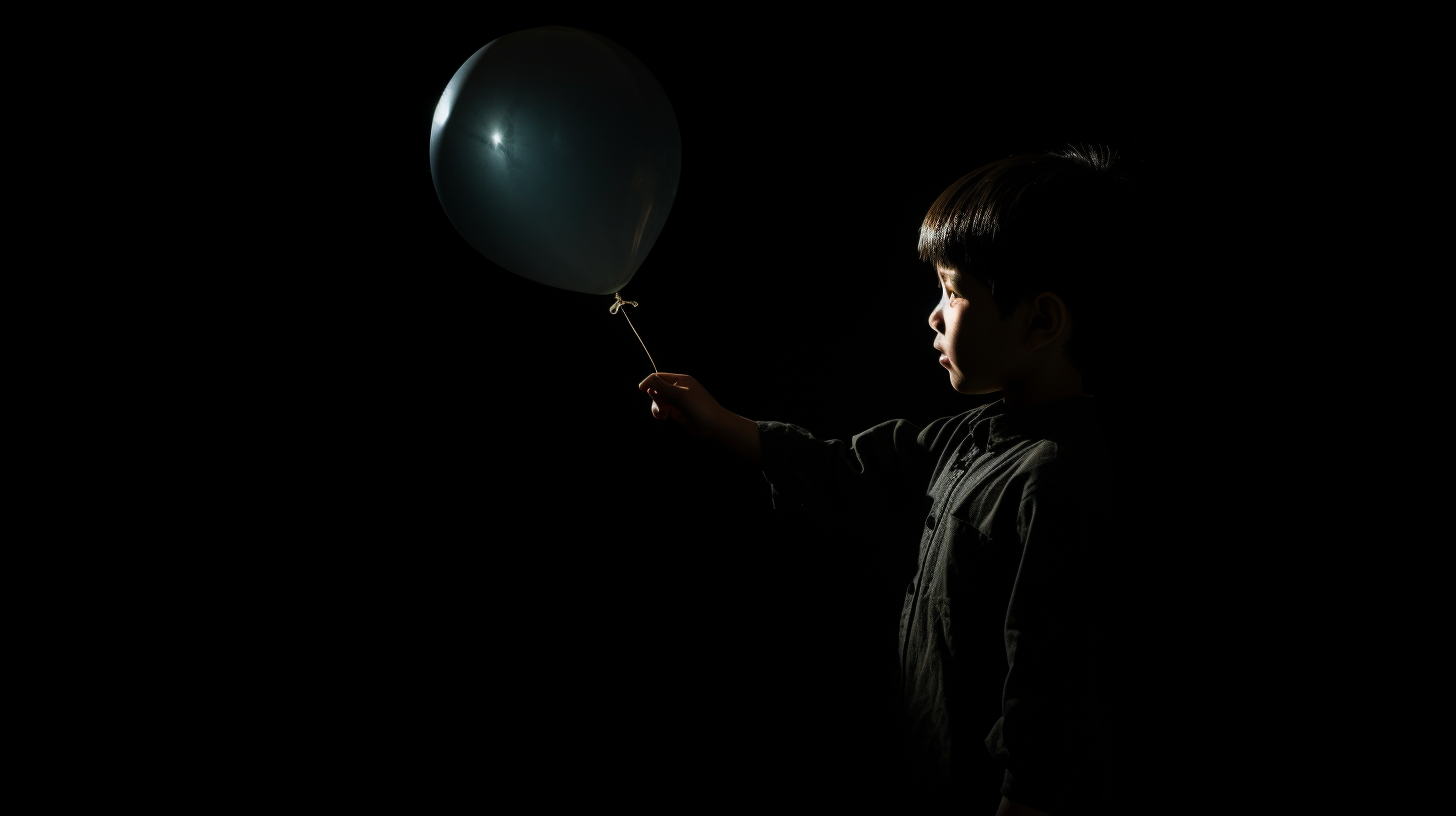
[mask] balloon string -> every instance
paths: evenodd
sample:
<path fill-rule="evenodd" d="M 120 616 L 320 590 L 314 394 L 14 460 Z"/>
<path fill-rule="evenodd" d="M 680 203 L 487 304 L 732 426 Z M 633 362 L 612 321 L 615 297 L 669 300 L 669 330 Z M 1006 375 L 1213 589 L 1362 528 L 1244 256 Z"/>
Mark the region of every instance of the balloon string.
<path fill-rule="evenodd" d="M 638 306 L 638 302 L 624 300 L 619 292 L 615 294 L 616 300 L 609 308 L 609 311 L 614 314 L 619 312 L 625 317 L 648 357 L 649 361 L 652 365 L 655 373 L 659 373 L 651 356 L 640 335 L 635 328 L 630 319 L 626 310 L 622 307 L 627 305 Z"/>

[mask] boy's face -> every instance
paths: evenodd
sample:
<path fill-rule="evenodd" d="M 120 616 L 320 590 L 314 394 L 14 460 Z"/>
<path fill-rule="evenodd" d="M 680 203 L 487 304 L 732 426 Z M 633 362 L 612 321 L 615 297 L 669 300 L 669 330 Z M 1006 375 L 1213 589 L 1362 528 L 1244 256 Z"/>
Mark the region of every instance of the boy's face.
<path fill-rule="evenodd" d="M 1002 390 L 1014 369 L 1019 348 L 1011 329 L 1016 322 L 1016 312 L 1003 319 L 989 289 L 981 283 L 950 268 L 937 266 L 942 298 L 928 319 L 936 334 L 934 345 L 942 354 L 939 362 L 949 370 L 951 385 L 956 391 L 966 394 L 986 394 Z"/>

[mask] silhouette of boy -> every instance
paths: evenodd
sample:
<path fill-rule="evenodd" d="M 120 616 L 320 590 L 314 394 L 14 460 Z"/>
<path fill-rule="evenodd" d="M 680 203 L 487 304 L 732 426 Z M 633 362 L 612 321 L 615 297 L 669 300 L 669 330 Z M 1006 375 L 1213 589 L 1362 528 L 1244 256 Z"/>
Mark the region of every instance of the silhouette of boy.
<path fill-rule="evenodd" d="M 1000 400 L 918 427 L 901 419 L 885 422 L 844 441 L 822 440 L 791 424 L 746 419 L 724 408 L 689 374 L 653 374 L 638 384 L 652 399 L 651 414 L 718 442 L 763 468 L 776 504 L 923 510 L 916 572 L 909 576 L 899 627 L 902 734 L 912 808 L 970 812 L 994 790 L 981 790 L 988 766 L 1001 775 L 999 815 L 1096 812 L 1106 805 L 1111 756 L 1105 604 L 1118 538 L 1104 512 L 1112 480 L 1087 379 L 1097 366 L 1106 284 L 1130 261 L 1129 188 L 1106 151 L 1074 147 L 1061 152 L 1010 157 L 978 169 L 954 183 L 933 203 L 921 226 L 919 256 L 934 266 L 942 297 L 928 319 L 952 388 L 967 395 L 1002 393 Z"/>

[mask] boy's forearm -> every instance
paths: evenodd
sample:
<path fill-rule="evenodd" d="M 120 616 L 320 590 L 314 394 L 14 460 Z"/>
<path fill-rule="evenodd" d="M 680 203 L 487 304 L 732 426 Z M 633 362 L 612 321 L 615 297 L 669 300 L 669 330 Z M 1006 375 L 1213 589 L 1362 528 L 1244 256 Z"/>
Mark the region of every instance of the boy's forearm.
<path fill-rule="evenodd" d="M 756 422 L 737 415 L 729 414 L 710 436 L 735 453 L 756 465 L 762 465 L 760 433 Z"/>

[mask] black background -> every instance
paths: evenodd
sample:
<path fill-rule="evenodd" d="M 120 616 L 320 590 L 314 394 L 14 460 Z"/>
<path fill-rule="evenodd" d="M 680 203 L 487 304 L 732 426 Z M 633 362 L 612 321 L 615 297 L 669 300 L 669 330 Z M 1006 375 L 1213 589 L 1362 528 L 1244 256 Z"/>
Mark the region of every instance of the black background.
<path fill-rule="evenodd" d="M 786 525 L 769 517 L 766 484 L 756 470 L 652 417 L 635 384 L 652 369 L 625 321 L 608 313 L 609 299 L 549 289 L 496 268 L 457 236 L 435 198 L 424 147 L 437 95 L 462 61 L 491 38 L 540 23 L 577 25 L 619 41 L 653 70 L 673 103 L 684 141 L 683 177 L 668 225 L 624 295 L 643 304 L 631 315 L 661 370 L 691 373 L 740 415 L 798 423 L 823 437 L 843 438 L 892 417 L 922 423 L 975 405 L 948 388 L 925 320 L 937 297 L 932 271 L 914 256 L 918 224 L 933 197 L 962 174 L 998 157 L 1081 141 L 1114 146 L 1146 184 L 1168 186 L 1199 127 L 1187 108 L 1217 102 L 1196 69 L 1156 53 L 1120 54 L 1112 42 L 1084 62 L 1050 43 L 860 23 L 699 23 L 688 33 L 603 16 L 459 22 L 442 31 L 432 19 L 389 32 L 356 125 L 376 152 L 362 156 L 357 232 L 345 235 L 347 264 L 321 271 L 337 285 L 338 358 L 349 358 L 317 431 L 327 438 L 344 418 L 366 418 L 357 446 L 342 445 L 360 490 L 339 509 L 373 559 L 370 590 L 337 597 L 342 660 L 311 659 L 327 678 L 357 679 L 381 707 L 363 735 L 392 784 L 476 803 L 492 787 L 522 792 L 546 805 L 619 799 L 652 809 L 774 803 L 819 807 L 885 806 L 895 800 L 887 735 L 895 630 L 914 530 L 822 519 Z M 1148 386 L 1121 399 L 1154 416 L 1141 433 L 1182 437 L 1202 416 L 1188 413 L 1177 366 L 1202 359 L 1190 345 L 1159 332 Z M 1193 252 L 1145 311 L 1196 290 L 1200 262 Z M 1127 509 L 1130 528 L 1175 513 L 1147 506 Z M 1150 461 L 1178 455 L 1182 445 L 1151 443 Z M 1187 518 L 1174 535 L 1188 547 L 1202 531 Z M 1178 557 L 1145 580 L 1179 581 Z M 339 705 L 334 689 L 316 690 L 320 706 Z"/>
<path fill-rule="evenodd" d="M 101 616 L 88 664 L 122 679 L 100 695 L 76 678 L 86 739 L 51 735 L 50 752 L 84 761 L 160 744 L 117 784 L 197 791 L 201 801 L 388 806 L 461 813 L 516 799 L 543 811 L 613 802 L 648 811 L 728 807 L 887 808 L 895 801 L 887 738 L 896 622 L 915 530 L 854 519 L 777 519 L 758 470 L 652 416 L 636 385 L 652 367 L 610 299 L 557 290 L 514 276 L 478 254 L 454 231 L 434 192 L 425 145 L 437 98 L 461 62 L 493 38 L 542 24 L 579 26 L 611 38 L 642 59 L 668 92 L 683 136 L 683 177 L 665 229 L 623 296 L 642 303 L 630 314 L 661 370 L 693 374 L 732 411 L 842 439 L 892 417 L 922 423 L 978 404 L 948 388 L 926 319 L 937 298 L 932 270 L 915 257 L 918 223 L 938 193 L 961 175 L 996 158 L 1078 142 L 1109 145 L 1161 206 L 1146 234 L 1165 261 L 1132 293 L 1120 334 L 1130 360 L 1097 394 L 1136 491 L 1125 512 L 1132 580 L 1123 598 L 1140 686 L 1127 705 L 1127 795 L 1179 814 L 1246 792 L 1270 761 L 1247 734 L 1278 729 L 1279 714 L 1251 707 L 1267 645 L 1248 626 L 1264 596 L 1248 557 L 1282 533 L 1254 522 L 1272 475 L 1237 458 L 1253 424 L 1240 400 L 1269 390 L 1256 344 L 1231 320 L 1228 218 L 1238 181 L 1223 157 L 1266 116 L 1262 92 L 1226 69 L 1241 45 L 1211 45 L 1186 21 L 1048 33 L 1037 19 L 810 19 L 542 11 L 524 15 L 408 10 L 377 19 L 283 24 L 251 47 L 258 78 L 247 108 L 257 140 L 234 212 L 247 223 L 198 246 L 204 260 L 244 255 L 192 326 L 201 344 L 166 374 L 203 387 L 152 418 L 172 427 L 165 492 L 125 506 L 139 518 L 160 507 L 159 546 L 134 548 L 87 573 L 101 587 L 108 565 L 141 578 L 121 606 L 147 615 Z"/>
<path fill-rule="evenodd" d="M 477 806 L 499 792 L 524 794 L 544 807 L 617 799 L 651 809 L 764 802 L 839 807 L 893 800 L 884 724 L 904 566 L 883 550 L 914 533 L 775 523 L 757 470 L 651 417 L 636 384 L 651 368 L 624 320 L 607 313 L 608 299 L 550 289 L 498 269 L 457 236 L 435 198 L 425 148 L 435 101 L 458 65 L 489 39 L 538 24 L 574 24 L 617 40 L 651 68 L 673 102 L 684 141 L 683 177 L 668 225 L 625 294 L 643 305 L 631 315 L 662 370 L 691 373 L 739 414 L 796 423 L 841 439 L 890 417 L 922 422 L 973 406 L 948 388 L 925 319 L 937 296 L 931 271 L 913 254 L 920 217 L 939 191 L 968 170 L 1008 154 L 1085 141 L 1112 145 L 1155 184 L 1173 172 L 1189 122 L 1181 108 L 1208 93 L 1185 66 L 1144 59 L 1066 63 L 1051 45 L 990 43 L 970 32 L 884 31 L 874 24 L 700 22 L 687 32 L 609 16 L 442 20 L 427 15 L 376 29 L 350 58 L 370 60 L 346 121 L 320 145 L 319 158 L 349 163 L 327 176 L 343 195 L 320 199 L 318 262 L 301 264 L 299 348 L 279 351 L 297 392 L 311 396 L 288 434 L 294 468 L 314 469 L 314 479 L 286 474 L 316 527 L 282 533 L 266 583 L 287 587 L 286 613 L 240 630 L 261 638 L 243 649 L 260 682 L 279 671 L 292 679 L 259 695 L 244 731 L 266 724 L 308 758 L 330 787 Z M 1171 404 L 1142 407 L 1176 425 Z M 1178 383 L 1160 370 L 1159 397 Z"/>

